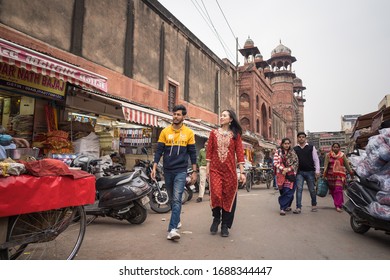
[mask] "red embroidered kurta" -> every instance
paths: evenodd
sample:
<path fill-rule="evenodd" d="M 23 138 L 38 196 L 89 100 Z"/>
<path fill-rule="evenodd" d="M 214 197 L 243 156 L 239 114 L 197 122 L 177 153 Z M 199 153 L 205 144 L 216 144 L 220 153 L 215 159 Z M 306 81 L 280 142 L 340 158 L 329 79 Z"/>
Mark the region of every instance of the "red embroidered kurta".
<path fill-rule="evenodd" d="M 237 135 L 236 139 L 233 139 L 233 132 L 223 133 L 218 130 L 214 130 L 210 132 L 207 149 L 206 160 L 210 162 L 210 180 L 209 184 L 210 192 L 210 202 L 212 208 L 219 207 L 223 208 L 226 211 L 231 212 L 232 207 L 238 187 L 237 174 L 236 168 L 238 163 L 244 163 L 244 153 L 242 143 L 241 136 Z"/>

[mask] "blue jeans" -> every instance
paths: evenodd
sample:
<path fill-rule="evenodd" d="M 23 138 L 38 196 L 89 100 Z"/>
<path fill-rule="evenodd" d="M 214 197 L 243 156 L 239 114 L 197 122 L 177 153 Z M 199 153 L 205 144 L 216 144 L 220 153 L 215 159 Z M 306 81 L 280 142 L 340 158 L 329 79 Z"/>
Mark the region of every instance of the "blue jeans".
<path fill-rule="evenodd" d="M 173 172 L 164 172 L 165 183 L 168 193 L 170 201 L 171 207 L 171 216 L 169 225 L 168 230 L 176 229 L 180 221 L 180 217 L 182 204 L 182 197 L 186 181 L 187 172 L 181 172 L 177 173 Z"/>
<path fill-rule="evenodd" d="M 311 203 L 312 207 L 317 205 L 315 187 L 315 171 L 299 171 L 296 178 L 296 207 L 298 208 L 302 208 L 302 196 L 304 180 L 307 183 L 311 198 Z"/>

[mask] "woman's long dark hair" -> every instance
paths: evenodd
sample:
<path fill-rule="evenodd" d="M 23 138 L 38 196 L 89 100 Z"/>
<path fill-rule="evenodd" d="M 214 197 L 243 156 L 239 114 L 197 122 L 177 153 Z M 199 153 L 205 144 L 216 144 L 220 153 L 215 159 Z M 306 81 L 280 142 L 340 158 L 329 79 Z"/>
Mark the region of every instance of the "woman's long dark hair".
<path fill-rule="evenodd" d="M 281 144 L 280 148 L 283 154 L 285 153 L 285 150 L 283 148 L 283 143 L 287 141 L 290 142 L 290 146 L 287 153 L 292 149 L 291 146 L 291 141 L 290 139 L 286 137 L 287 138 L 284 138 L 281 140 Z"/>
<path fill-rule="evenodd" d="M 238 133 L 241 137 L 242 133 L 242 128 L 234 111 L 232 110 L 225 110 L 221 112 L 228 112 L 230 117 L 232 118 L 232 121 L 231 121 L 229 126 L 233 133 L 233 138 L 236 139 Z"/>

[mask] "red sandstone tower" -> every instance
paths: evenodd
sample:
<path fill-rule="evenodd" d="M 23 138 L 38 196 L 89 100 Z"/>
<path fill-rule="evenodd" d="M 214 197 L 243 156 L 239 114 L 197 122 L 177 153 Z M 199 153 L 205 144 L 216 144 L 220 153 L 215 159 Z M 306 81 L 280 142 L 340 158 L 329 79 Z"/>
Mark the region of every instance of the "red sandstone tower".
<path fill-rule="evenodd" d="M 285 133 L 285 137 L 289 137 L 295 144 L 296 141 L 296 135 L 298 131 L 304 130 L 304 125 L 303 112 L 305 99 L 303 97 L 303 90 L 307 88 L 302 86 L 302 81 L 296 78 L 296 76 L 292 68 L 292 64 L 296 61 L 295 57 L 291 55 L 291 50 L 281 43 L 271 52 L 271 57 L 267 62 L 271 67 L 271 71 L 266 72 L 266 76 L 270 78 L 270 80 L 273 92 L 272 99 L 272 104 L 273 108 L 281 118 L 286 122 Z"/>

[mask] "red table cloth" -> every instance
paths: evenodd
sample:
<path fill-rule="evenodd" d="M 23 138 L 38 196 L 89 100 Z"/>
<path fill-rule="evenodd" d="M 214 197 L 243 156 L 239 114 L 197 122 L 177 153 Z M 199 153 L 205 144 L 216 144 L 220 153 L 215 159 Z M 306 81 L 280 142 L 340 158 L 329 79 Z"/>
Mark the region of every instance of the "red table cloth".
<path fill-rule="evenodd" d="M 0 217 L 11 216 L 21 214 L 43 211 L 71 206 L 78 206 L 95 203 L 95 177 L 92 175 L 77 179 L 74 179 L 70 176 L 49 176 L 37 177 L 29 175 L 22 175 L 18 176 L 0 177 Z"/>

